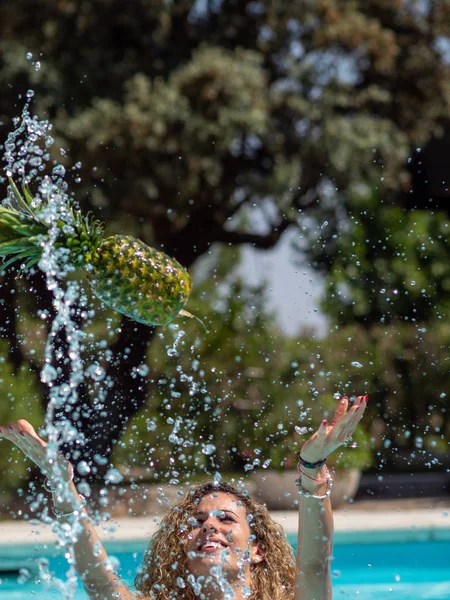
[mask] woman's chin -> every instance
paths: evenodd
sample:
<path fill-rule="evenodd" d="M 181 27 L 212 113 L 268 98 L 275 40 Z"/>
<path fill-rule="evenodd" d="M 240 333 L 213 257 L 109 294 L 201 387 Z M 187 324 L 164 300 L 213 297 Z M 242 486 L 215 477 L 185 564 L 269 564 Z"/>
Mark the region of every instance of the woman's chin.
<path fill-rule="evenodd" d="M 193 560 L 188 562 L 188 570 L 196 577 L 203 576 L 207 577 L 213 574 L 211 571 L 211 567 L 221 566 L 223 573 L 228 575 L 235 572 L 238 572 L 238 567 L 230 564 L 229 559 L 223 551 L 219 550 L 215 552 L 201 553 Z"/>

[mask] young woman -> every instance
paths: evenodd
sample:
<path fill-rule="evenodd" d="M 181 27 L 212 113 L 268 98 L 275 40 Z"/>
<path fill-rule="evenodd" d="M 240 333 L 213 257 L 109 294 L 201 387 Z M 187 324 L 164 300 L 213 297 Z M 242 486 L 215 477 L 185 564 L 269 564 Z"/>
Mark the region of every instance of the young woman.
<path fill-rule="evenodd" d="M 77 571 L 90 598 L 98 600 L 232 600 L 329 600 L 331 596 L 330 562 L 332 549 L 333 523 L 330 499 L 331 479 L 326 467 L 326 457 L 349 439 L 362 417 L 368 400 L 367 396 L 360 396 L 349 409 L 347 397 L 341 400 L 331 422 L 322 421 L 320 427 L 303 446 L 299 454 L 299 527 L 296 559 L 280 527 L 273 522 L 266 508 L 252 501 L 248 495 L 226 484 L 210 483 L 193 488 L 166 515 L 153 537 L 135 582 L 136 592 L 131 592 L 110 566 L 110 562 L 84 507 L 84 499 L 78 493 L 74 484 L 72 467 L 62 456 L 49 461 L 46 445 L 27 421 L 22 420 L 0 428 L 0 435 L 11 441 L 36 463 L 47 478 L 47 487 L 52 493 L 55 513 L 60 520 L 80 519 L 74 550 Z"/>

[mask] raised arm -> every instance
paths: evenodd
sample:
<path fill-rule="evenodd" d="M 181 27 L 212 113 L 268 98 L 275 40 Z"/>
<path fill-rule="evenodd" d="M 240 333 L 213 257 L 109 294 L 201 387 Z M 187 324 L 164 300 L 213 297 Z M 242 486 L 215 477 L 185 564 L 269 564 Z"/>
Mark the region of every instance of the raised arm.
<path fill-rule="evenodd" d="M 333 519 L 330 497 L 331 481 L 324 459 L 343 444 L 352 434 L 363 415 L 369 396 L 359 396 L 352 407 L 348 410 L 348 398 L 341 398 L 332 421 L 323 420 L 319 428 L 303 446 L 299 454 L 299 466 L 300 476 L 297 481 L 299 489 L 299 519 L 295 600 L 331 600 L 332 594 L 330 567 L 333 539 Z"/>
<path fill-rule="evenodd" d="M 56 456 L 56 462 L 49 461 L 46 444 L 38 435 L 32 426 L 25 420 L 20 420 L 16 423 L 10 424 L 6 427 L 0 425 L 0 435 L 13 443 L 36 464 L 47 478 L 49 488 L 52 492 L 55 514 L 60 520 L 72 519 L 79 514 L 80 527 L 75 529 L 76 533 L 76 539 L 74 546 L 75 566 L 78 574 L 89 597 L 96 600 L 133 600 L 135 597 L 124 584 L 110 565 L 107 554 L 83 505 L 83 499 L 78 493 L 73 481 L 73 470 L 69 462 L 60 455 Z"/>

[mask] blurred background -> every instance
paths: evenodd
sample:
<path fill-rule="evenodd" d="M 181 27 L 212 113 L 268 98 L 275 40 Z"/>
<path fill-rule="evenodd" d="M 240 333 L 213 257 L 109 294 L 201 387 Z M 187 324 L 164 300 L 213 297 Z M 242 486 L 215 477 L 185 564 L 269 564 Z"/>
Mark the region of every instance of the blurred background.
<path fill-rule="evenodd" d="M 187 308 L 206 321 L 207 333 L 195 322 L 180 321 L 163 329 L 152 329 L 111 312 L 90 297 L 88 316 L 79 314 L 86 372 L 77 403 L 66 412 L 84 440 L 81 447 L 67 447 L 68 457 L 92 465 L 88 481 L 101 484 L 113 464 L 120 473 L 112 483 L 193 481 L 219 471 L 246 478 L 257 472 L 295 469 L 295 453 L 310 430 L 335 409 L 337 395 L 370 394 L 368 414 L 353 441 L 341 452 L 336 465 L 358 469 L 368 483 L 359 494 L 383 494 L 380 483 L 386 476 L 432 475 L 440 494 L 449 491 L 450 299 L 450 3 L 437 0 L 264 0 L 133 0 L 23 0 L 0 3 L 0 145 L 15 128 L 27 100 L 32 113 L 51 122 L 54 140 L 47 168 L 63 163 L 74 202 L 106 223 L 107 233 L 129 233 L 179 259 L 194 275 L 194 290 Z M 1 272 L 0 422 L 23 417 L 42 425 L 49 389 L 39 378 L 54 308 L 42 274 L 19 277 L 15 266 Z M 0 458 L 2 485 L 12 493 L 36 475 L 19 457 L 4 450 Z M 0 180 L 3 199 L 7 184 L 3 171 Z M 405 487 L 390 494 L 415 493 Z M 71 367 L 61 360 L 61 373 Z"/>

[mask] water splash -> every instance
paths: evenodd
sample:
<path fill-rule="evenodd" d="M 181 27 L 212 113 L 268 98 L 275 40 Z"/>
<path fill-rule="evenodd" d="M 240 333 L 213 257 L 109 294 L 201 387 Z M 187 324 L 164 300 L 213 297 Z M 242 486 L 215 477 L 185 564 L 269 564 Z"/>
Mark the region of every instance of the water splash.
<path fill-rule="evenodd" d="M 42 244 L 42 255 L 38 265 L 45 275 L 47 288 L 52 292 L 54 313 L 44 351 L 44 364 L 39 377 L 49 390 L 49 400 L 45 418 L 44 432 L 48 437 L 47 460 L 53 467 L 55 480 L 63 482 L 64 477 L 56 459 L 63 445 L 80 438 L 80 434 L 70 421 L 60 416 L 60 409 L 64 406 L 76 404 L 78 397 L 78 388 L 84 376 L 80 345 L 85 334 L 73 318 L 81 295 L 79 283 L 66 278 L 74 270 L 67 260 L 67 250 L 58 247 L 61 223 L 70 228 L 72 223 L 66 182 L 62 178 L 66 174 L 63 165 L 54 165 L 50 176 L 44 174 L 50 159 L 50 149 L 54 142 L 50 134 L 52 127 L 50 123 L 30 114 L 30 102 L 34 94 L 31 89 L 27 95 L 27 100 L 20 118 L 14 119 L 15 128 L 8 136 L 3 160 L 6 164 L 5 173 L 19 184 L 32 184 L 36 191 L 33 207 L 48 224 L 48 240 Z M 64 524 L 54 520 L 53 529 L 59 538 L 57 544 L 70 564 L 66 582 L 51 576 L 45 561 L 40 561 L 41 579 L 47 586 L 57 590 L 68 600 L 74 598 L 77 582 L 73 546 L 81 529 L 78 512 L 74 512 Z M 42 503 L 42 514 L 47 520 L 51 517 L 43 503 L 45 498 L 40 494 L 35 503 L 35 510 Z M 72 500 L 67 484 L 62 486 L 60 493 L 66 501 Z M 64 374 L 62 366 L 67 353 L 71 366 Z M 40 198 L 48 199 L 44 209 L 40 204 Z M 5 201 L 10 205 L 16 202 L 12 196 Z M 46 321 L 50 315 L 41 312 L 41 318 Z"/>

